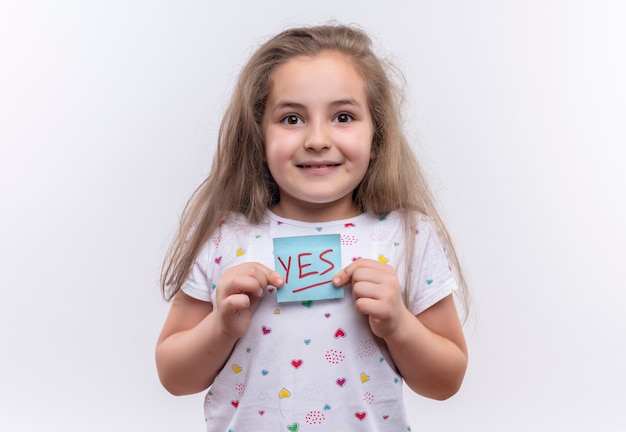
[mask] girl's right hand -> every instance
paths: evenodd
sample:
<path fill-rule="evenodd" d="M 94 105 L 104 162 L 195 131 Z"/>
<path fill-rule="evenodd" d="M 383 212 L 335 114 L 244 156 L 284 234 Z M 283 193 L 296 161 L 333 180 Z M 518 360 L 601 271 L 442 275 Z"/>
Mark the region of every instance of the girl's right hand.
<path fill-rule="evenodd" d="M 267 286 L 271 285 L 280 288 L 284 283 L 283 278 L 275 271 L 257 262 L 249 262 L 234 266 L 225 271 L 216 286 L 217 303 L 214 311 L 218 316 L 222 326 L 221 331 L 227 336 L 238 339 L 247 331 L 253 314 L 266 291 Z"/>

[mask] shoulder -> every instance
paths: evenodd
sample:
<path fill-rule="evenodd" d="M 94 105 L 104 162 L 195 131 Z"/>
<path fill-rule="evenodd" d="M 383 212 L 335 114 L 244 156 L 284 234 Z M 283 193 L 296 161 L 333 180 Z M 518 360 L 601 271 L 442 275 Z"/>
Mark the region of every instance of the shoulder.
<path fill-rule="evenodd" d="M 204 247 L 209 249 L 213 246 L 218 249 L 227 246 L 235 240 L 248 237 L 261 226 L 267 225 L 266 219 L 258 224 L 251 223 L 244 215 L 237 213 L 230 213 L 220 221 L 217 228 L 209 235 Z"/>
<path fill-rule="evenodd" d="M 243 254 L 255 228 L 242 214 L 232 213 L 222 219 L 200 248 L 187 279 L 182 288 L 185 293 L 194 298 L 206 301 L 211 301 L 211 290 L 208 288 L 213 286 L 220 277 L 224 270 L 245 258 Z"/>
<path fill-rule="evenodd" d="M 415 233 L 419 242 L 428 241 L 431 237 L 438 238 L 439 236 L 439 230 L 436 221 L 431 217 L 421 213 L 417 213 L 414 218 Z"/>
<path fill-rule="evenodd" d="M 436 221 L 427 215 L 418 214 L 415 232 L 415 253 L 412 279 L 414 285 L 420 294 L 414 298 L 413 313 L 418 314 L 457 289 L 457 284 L 447 254 L 447 249 Z"/>
<path fill-rule="evenodd" d="M 375 230 L 383 230 L 389 232 L 400 233 L 406 236 L 416 236 L 417 242 L 422 243 L 427 242 L 431 237 L 439 238 L 439 231 L 436 221 L 431 217 L 419 212 L 415 212 L 403 213 L 395 211 L 383 217 L 368 216 L 364 221 L 367 222 L 363 225 L 366 229 Z"/>

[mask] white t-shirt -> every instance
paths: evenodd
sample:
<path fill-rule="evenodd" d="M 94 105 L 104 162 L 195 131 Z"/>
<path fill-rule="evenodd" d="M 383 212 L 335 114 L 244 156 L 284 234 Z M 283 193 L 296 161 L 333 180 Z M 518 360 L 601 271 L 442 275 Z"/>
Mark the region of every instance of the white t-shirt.
<path fill-rule="evenodd" d="M 230 357 L 210 388 L 204 400 L 208 432 L 282 431 L 293 432 L 322 431 L 410 431 L 402 399 L 402 380 L 383 341 L 371 334 L 367 317 L 355 311 L 350 285 L 347 285 L 342 298 L 301 302 L 277 303 L 276 288 L 270 287 L 257 308 L 247 332 L 237 343 Z M 274 269 L 273 238 L 330 234 L 340 234 L 342 267 L 359 258 L 376 259 L 394 266 L 403 291 L 405 290 L 403 244 L 405 240 L 402 217 L 396 213 L 380 219 L 364 214 L 345 220 L 321 223 L 308 223 L 282 218 L 268 211 L 267 217 L 259 225 L 251 225 L 241 216 L 234 216 L 224 221 L 212 238 L 201 250 L 188 279 L 181 289 L 191 297 L 216 304 L 216 285 L 225 269 L 243 262 L 256 261 Z M 409 311 L 418 314 L 450 294 L 457 286 L 433 224 L 422 215 L 416 233 L 415 260 L 412 283 L 407 294 Z"/>

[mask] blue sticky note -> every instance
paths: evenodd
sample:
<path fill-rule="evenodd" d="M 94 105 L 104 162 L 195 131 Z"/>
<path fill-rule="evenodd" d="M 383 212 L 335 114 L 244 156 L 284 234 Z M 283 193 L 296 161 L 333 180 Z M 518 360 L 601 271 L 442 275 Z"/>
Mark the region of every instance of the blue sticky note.
<path fill-rule="evenodd" d="M 327 235 L 300 236 L 277 238 L 273 239 L 275 270 L 283 277 L 285 282 L 284 286 L 277 290 L 277 302 L 303 301 L 342 298 L 344 294 L 343 287 L 337 287 L 332 284 L 332 278 L 341 268 L 342 264 L 340 234 L 331 234 Z"/>

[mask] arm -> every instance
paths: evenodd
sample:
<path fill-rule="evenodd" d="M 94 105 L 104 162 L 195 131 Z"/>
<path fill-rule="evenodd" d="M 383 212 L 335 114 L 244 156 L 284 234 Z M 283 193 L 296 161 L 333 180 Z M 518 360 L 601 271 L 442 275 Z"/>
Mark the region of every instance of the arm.
<path fill-rule="evenodd" d="M 213 304 L 192 298 L 180 290 L 174 298 L 172 305 L 157 343 L 156 356 L 157 369 L 161 383 L 169 392 L 175 395 L 181 395 L 199 392 L 209 387 L 226 360 L 235 343 L 236 339 L 226 337 L 220 333 L 214 322 Z"/>
<path fill-rule="evenodd" d="M 346 267 L 335 276 L 333 283 L 337 286 L 352 282 L 356 309 L 361 313 L 369 316 L 369 324 L 373 333 L 384 340 L 402 376 L 411 389 L 424 396 L 442 400 L 454 395 L 460 387 L 465 373 L 467 362 L 467 350 L 464 338 L 452 296 L 448 296 L 417 316 L 413 315 L 402 302 L 397 275 L 392 266 L 371 260 L 361 259 Z"/>
<path fill-rule="evenodd" d="M 421 395 L 435 399 L 442 400 L 449 398 L 459 390 L 463 380 L 467 365 L 467 349 L 452 296 L 451 294 L 417 316 L 413 316 L 410 311 L 406 310 L 395 331 L 388 334 L 384 339 L 400 372 L 410 388 Z"/>
<path fill-rule="evenodd" d="M 214 308 L 212 304 L 192 298 L 181 291 L 177 293 L 157 343 L 156 352 L 157 371 L 162 384 L 171 393 L 177 395 L 196 393 L 210 386 L 228 358 L 237 340 L 247 331 L 251 317 L 265 292 L 267 285 L 282 286 L 282 280 L 276 272 L 258 263 L 244 263 L 226 270 L 217 285 L 217 299 L 218 307 Z"/>

